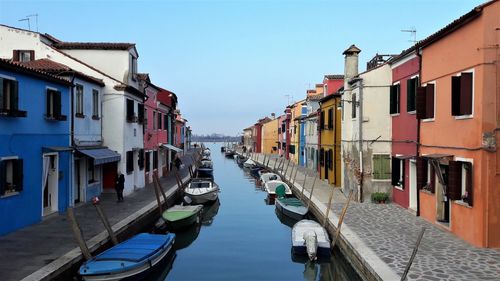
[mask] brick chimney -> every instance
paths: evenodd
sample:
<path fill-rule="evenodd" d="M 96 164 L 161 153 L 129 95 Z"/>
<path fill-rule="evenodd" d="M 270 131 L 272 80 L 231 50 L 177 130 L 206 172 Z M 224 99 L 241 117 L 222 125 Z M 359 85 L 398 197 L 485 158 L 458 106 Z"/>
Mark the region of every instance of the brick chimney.
<path fill-rule="evenodd" d="M 347 49 L 343 52 L 343 55 L 345 55 L 344 77 L 344 86 L 346 89 L 349 87 L 348 84 L 349 81 L 358 74 L 358 55 L 362 51 L 353 44 Z"/>

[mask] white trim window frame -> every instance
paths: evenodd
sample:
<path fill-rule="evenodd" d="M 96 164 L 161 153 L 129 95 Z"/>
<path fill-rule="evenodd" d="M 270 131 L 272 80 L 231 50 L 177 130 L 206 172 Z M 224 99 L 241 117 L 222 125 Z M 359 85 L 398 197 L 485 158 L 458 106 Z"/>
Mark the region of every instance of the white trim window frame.
<path fill-rule="evenodd" d="M 475 95 L 475 69 L 474 68 L 468 69 L 459 72 L 452 76 L 459 77 L 464 73 L 472 73 L 472 91 L 471 96 L 472 94 L 471 111 L 473 113 L 464 115 L 453 116 L 455 120 L 458 120 L 471 119 L 474 117 L 474 113 Z"/>

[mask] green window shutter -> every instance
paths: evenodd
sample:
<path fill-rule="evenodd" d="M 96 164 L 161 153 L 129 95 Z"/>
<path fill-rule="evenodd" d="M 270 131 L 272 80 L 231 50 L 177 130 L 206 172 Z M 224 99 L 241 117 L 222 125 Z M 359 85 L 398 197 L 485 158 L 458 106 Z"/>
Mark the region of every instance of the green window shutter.
<path fill-rule="evenodd" d="M 382 162 L 382 175 L 381 175 L 383 179 L 391 179 L 391 166 L 390 168 L 391 159 L 390 155 L 382 155 L 382 159 L 381 164 Z M 399 178 L 399 175 L 398 176 Z"/>
<path fill-rule="evenodd" d="M 380 179 L 380 168 L 381 170 L 380 163 L 380 155 L 373 155 L 373 178 L 376 179 Z"/>

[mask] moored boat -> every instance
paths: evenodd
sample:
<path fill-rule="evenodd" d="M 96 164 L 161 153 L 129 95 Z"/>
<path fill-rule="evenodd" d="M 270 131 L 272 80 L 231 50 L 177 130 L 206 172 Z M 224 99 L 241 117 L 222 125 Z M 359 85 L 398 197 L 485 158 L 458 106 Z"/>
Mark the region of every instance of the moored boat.
<path fill-rule="evenodd" d="M 101 253 L 95 257 L 87 261 L 80 267 L 79 272 L 80 276 L 85 280 L 122 280 L 127 278 L 135 280 L 141 275 L 146 273 L 168 255 L 171 250 L 175 240 L 175 234 L 158 234 L 140 233 L 125 241 Z"/>
<path fill-rule="evenodd" d="M 229 158 L 233 158 L 234 154 L 237 153 L 233 150 L 234 149 L 226 148 L 225 152 L 225 156 Z"/>
<path fill-rule="evenodd" d="M 243 164 L 243 167 L 246 168 L 251 168 L 255 166 L 256 164 L 256 162 L 251 159 L 247 159 Z"/>
<path fill-rule="evenodd" d="M 205 159 L 203 160 L 201 160 L 201 164 L 200 165 L 197 169 L 197 176 L 200 177 L 211 177 L 213 174 L 213 163 L 211 160 Z"/>
<path fill-rule="evenodd" d="M 185 194 L 191 199 L 194 204 L 202 204 L 215 201 L 218 197 L 219 188 L 217 184 L 215 184 L 212 180 L 208 179 L 198 178 L 194 178 L 185 189 Z"/>
<path fill-rule="evenodd" d="M 306 254 L 310 260 L 316 260 L 317 256 L 326 257 L 331 256 L 330 249 L 330 240 L 327 232 L 321 225 L 314 221 L 305 219 L 298 222 L 293 226 L 292 231 L 292 249 L 293 253 L 302 255 Z"/>
<path fill-rule="evenodd" d="M 279 175 L 274 173 L 268 172 L 269 173 L 264 173 L 260 175 L 260 181 L 264 184 L 269 181 L 274 180 L 282 181 L 280 180 L 282 180 L 280 176 Z"/>
<path fill-rule="evenodd" d="M 281 197 L 277 196 L 280 197 L 276 199 L 275 203 L 276 209 L 280 212 L 284 214 L 284 215 L 296 220 L 300 220 L 304 218 L 308 211 L 308 208 L 304 205 L 302 201 L 296 198 L 289 198 Z"/>
<path fill-rule="evenodd" d="M 265 183 L 265 189 L 268 194 L 268 195 L 273 197 L 276 196 L 276 189 L 281 186 L 283 186 L 285 190 L 285 192 L 284 190 L 285 195 L 292 195 L 292 192 L 290 188 L 285 182 L 277 180 L 272 180 Z"/>
<path fill-rule="evenodd" d="M 199 222 L 200 218 L 200 213 L 204 205 L 190 205 L 186 206 L 182 205 L 175 205 L 163 212 L 162 217 L 167 223 L 167 227 L 174 230 L 183 228 L 193 224 Z"/>

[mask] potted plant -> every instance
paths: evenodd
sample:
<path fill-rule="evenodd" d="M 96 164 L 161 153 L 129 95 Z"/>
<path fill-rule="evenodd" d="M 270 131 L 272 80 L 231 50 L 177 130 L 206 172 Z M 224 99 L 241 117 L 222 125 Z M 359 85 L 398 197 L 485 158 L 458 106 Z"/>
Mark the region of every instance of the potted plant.
<path fill-rule="evenodd" d="M 373 192 L 371 196 L 372 202 L 380 204 L 383 204 L 387 202 L 389 198 L 389 197 L 388 193 L 382 192 Z"/>

